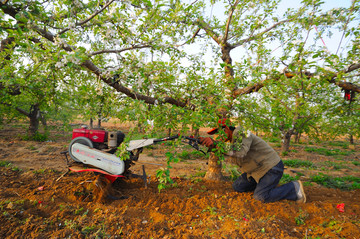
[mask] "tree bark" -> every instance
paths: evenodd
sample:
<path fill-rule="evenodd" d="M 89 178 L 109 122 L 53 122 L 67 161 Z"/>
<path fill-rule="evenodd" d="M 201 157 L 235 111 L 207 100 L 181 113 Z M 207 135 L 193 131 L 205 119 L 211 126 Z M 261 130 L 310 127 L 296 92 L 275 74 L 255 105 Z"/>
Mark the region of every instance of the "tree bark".
<path fill-rule="evenodd" d="M 208 162 L 208 169 L 206 173 L 205 178 L 206 180 L 219 181 L 223 180 L 224 178 L 221 171 L 222 169 L 222 164 L 219 160 L 219 159 L 215 154 L 211 152 L 210 155 Z"/>
<path fill-rule="evenodd" d="M 283 138 L 282 148 L 282 152 L 288 152 L 290 147 L 290 142 L 292 134 L 291 132 L 286 132 Z"/>
<path fill-rule="evenodd" d="M 350 144 L 352 144 L 353 146 L 354 142 L 354 138 L 352 134 L 349 135 L 349 140 Z"/>
<path fill-rule="evenodd" d="M 89 121 L 90 127 L 91 130 L 93 127 L 93 118 L 90 118 L 90 123 Z"/>
<path fill-rule="evenodd" d="M 30 120 L 29 131 L 30 135 L 33 136 L 38 132 L 40 120 L 40 109 L 38 104 L 34 104 L 33 106 L 32 104 L 30 111 L 29 115 L 28 115 Z"/>
<path fill-rule="evenodd" d="M 298 133 L 296 134 L 295 135 L 295 143 L 299 143 L 300 142 L 301 134 L 302 133 Z"/>

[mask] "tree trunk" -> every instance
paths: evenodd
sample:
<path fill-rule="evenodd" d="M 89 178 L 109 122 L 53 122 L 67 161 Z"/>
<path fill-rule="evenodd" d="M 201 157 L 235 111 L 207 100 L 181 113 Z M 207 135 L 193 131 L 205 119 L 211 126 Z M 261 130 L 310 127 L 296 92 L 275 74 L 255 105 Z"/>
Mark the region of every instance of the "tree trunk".
<path fill-rule="evenodd" d="M 171 131 L 172 132 L 171 128 L 168 128 L 168 137 L 172 136 L 171 135 Z"/>
<path fill-rule="evenodd" d="M 30 112 L 28 116 L 29 116 L 30 121 L 29 132 L 31 136 L 33 136 L 38 132 L 40 120 L 40 112 L 39 105 L 37 104 L 35 104 L 31 106 Z"/>
<path fill-rule="evenodd" d="M 297 133 L 295 136 L 295 143 L 299 143 L 300 142 L 301 134 L 302 133 Z"/>
<path fill-rule="evenodd" d="M 350 144 L 352 144 L 353 146 L 354 142 L 354 138 L 352 134 L 349 135 L 349 140 Z"/>
<path fill-rule="evenodd" d="M 286 133 L 283 138 L 282 148 L 282 152 L 288 152 L 290 147 L 290 143 L 291 137 L 292 136 L 291 132 L 286 132 Z"/>
<path fill-rule="evenodd" d="M 93 127 L 93 119 L 91 117 L 90 120 L 89 125 L 90 123 L 89 128 L 92 129 Z"/>
<path fill-rule="evenodd" d="M 222 169 L 222 164 L 223 163 L 219 162 L 219 158 L 212 152 L 211 151 L 210 156 L 208 162 L 208 169 L 206 173 L 205 178 L 206 180 L 219 181 L 223 180 L 223 176 L 221 171 Z"/>
<path fill-rule="evenodd" d="M 98 118 L 98 123 L 97 128 L 101 128 L 101 117 Z"/>
<path fill-rule="evenodd" d="M 221 58 L 222 60 L 225 64 L 224 71 L 225 69 L 225 76 L 230 79 L 233 79 L 234 77 L 234 72 L 232 64 L 232 59 L 230 55 L 230 51 L 233 49 L 228 45 L 230 44 L 224 44 L 221 48 L 221 54 L 222 52 Z"/>

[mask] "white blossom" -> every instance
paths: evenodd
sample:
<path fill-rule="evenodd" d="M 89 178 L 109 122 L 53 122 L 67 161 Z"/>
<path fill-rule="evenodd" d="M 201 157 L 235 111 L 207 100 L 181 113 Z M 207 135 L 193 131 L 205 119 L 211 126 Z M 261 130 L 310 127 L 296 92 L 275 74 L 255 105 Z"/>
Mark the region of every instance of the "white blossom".
<path fill-rule="evenodd" d="M 137 85 L 139 88 L 142 87 L 143 79 L 141 78 L 139 78 L 137 82 Z"/>
<path fill-rule="evenodd" d="M 333 69 L 329 67 L 325 66 L 324 69 L 327 71 L 333 71 Z"/>
<path fill-rule="evenodd" d="M 55 67 L 59 68 L 59 69 L 63 67 L 64 65 L 64 63 L 62 62 L 57 62 L 55 65 Z"/>
<path fill-rule="evenodd" d="M 147 124 L 151 127 L 149 128 L 152 129 L 154 128 L 154 120 L 147 120 Z"/>
<path fill-rule="evenodd" d="M 69 22 L 68 27 L 69 28 L 71 29 L 75 27 L 75 23 L 73 22 Z"/>

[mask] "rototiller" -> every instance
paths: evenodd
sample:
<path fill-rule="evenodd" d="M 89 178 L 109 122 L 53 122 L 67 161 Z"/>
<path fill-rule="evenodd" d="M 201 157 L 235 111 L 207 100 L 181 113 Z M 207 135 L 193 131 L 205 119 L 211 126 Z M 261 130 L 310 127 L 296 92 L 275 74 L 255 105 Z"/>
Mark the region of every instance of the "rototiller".
<path fill-rule="evenodd" d="M 92 171 L 103 174 L 112 182 L 119 177 L 125 177 L 131 165 L 138 160 L 140 154 L 143 150 L 143 148 L 160 142 L 178 139 L 180 136 L 178 135 L 162 138 L 156 138 L 133 140 L 130 141 L 126 149 L 129 153 L 130 157 L 126 160 L 123 160 L 115 155 L 115 153 L 120 144 L 124 141 L 125 135 L 123 132 L 119 131 L 111 132 L 101 129 L 88 129 L 85 125 L 78 129 L 73 129 L 72 140 L 68 146 L 68 150 L 61 153 L 65 155 L 65 157 L 70 170 L 76 172 Z M 181 136 L 182 141 L 205 154 L 205 152 L 200 149 L 198 139 L 187 136 Z M 73 161 L 69 161 L 67 157 L 68 152 Z"/>

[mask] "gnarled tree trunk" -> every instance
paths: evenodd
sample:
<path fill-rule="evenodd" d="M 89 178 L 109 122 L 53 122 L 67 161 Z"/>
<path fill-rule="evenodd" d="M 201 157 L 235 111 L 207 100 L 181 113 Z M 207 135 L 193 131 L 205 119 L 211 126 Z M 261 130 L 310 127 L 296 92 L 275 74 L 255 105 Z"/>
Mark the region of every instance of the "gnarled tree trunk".
<path fill-rule="evenodd" d="M 208 169 L 206 174 L 205 177 L 206 180 L 220 181 L 223 180 L 223 176 L 221 171 L 222 169 L 222 164 L 219 160 L 219 159 L 215 154 L 211 152 L 210 155 L 208 162 Z"/>

